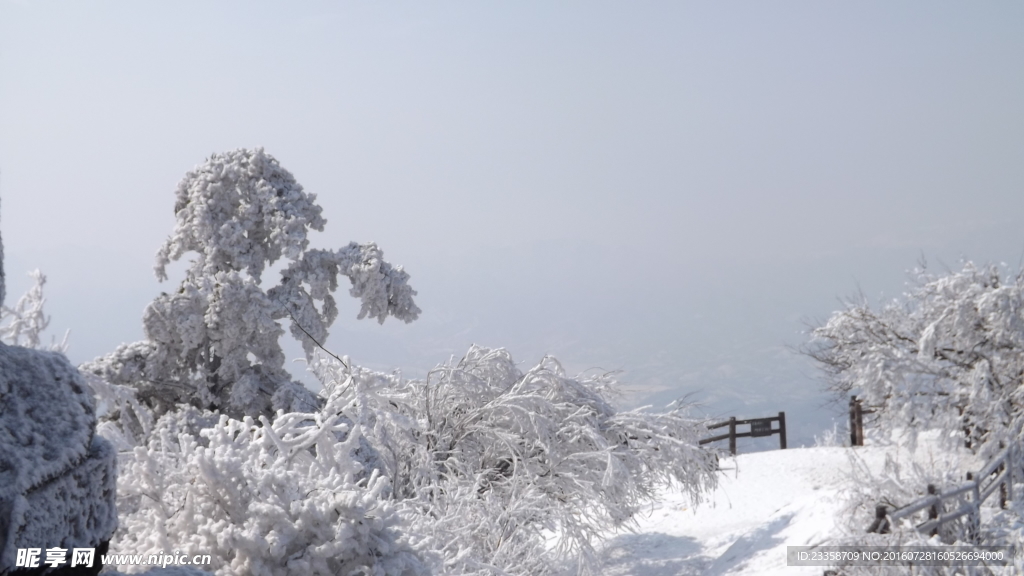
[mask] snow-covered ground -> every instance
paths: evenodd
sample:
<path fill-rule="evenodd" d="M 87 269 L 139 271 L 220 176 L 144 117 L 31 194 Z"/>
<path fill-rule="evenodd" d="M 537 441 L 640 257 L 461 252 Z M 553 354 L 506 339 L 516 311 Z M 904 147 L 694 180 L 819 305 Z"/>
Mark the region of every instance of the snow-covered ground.
<path fill-rule="evenodd" d="M 714 576 L 737 575 L 822 576 L 823 567 L 787 567 L 785 547 L 824 544 L 835 530 L 837 515 L 843 506 L 842 494 L 850 485 L 851 449 L 842 447 L 816 447 L 743 454 L 722 461 L 723 473 L 718 487 L 707 502 L 692 508 L 681 494 L 665 490 L 660 502 L 638 519 L 639 525 L 633 533 L 624 532 L 609 539 L 603 547 L 604 574 L 608 576 L 626 575 L 647 576 Z M 887 448 L 859 447 L 854 450 L 874 474 L 883 468 Z M 931 450 L 921 446 L 914 459 L 929 458 Z"/>

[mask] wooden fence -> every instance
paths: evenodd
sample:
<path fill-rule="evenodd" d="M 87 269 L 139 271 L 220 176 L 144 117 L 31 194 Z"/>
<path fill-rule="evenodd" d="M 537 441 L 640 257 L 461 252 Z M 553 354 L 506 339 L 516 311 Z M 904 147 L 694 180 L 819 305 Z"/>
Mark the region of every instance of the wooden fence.
<path fill-rule="evenodd" d="M 916 529 L 923 534 L 935 535 L 942 525 L 965 516 L 969 517 L 968 536 L 976 540 L 980 531 L 980 506 L 990 497 L 998 491 L 1001 508 L 1005 508 L 1006 502 L 1013 499 L 1013 484 L 1016 468 L 1018 474 L 1024 474 L 1018 455 L 1024 447 L 1015 445 L 1016 441 L 995 456 L 977 473 L 968 472 L 964 483 L 941 492 L 933 485 L 927 485 L 927 495 L 905 506 L 890 512 L 885 504 L 876 506 L 875 518 L 867 532 L 887 533 L 891 527 L 891 523 L 927 511 L 927 519 L 916 525 Z M 863 415 L 876 412 L 863 409 L 862 401 L 855 396 L 850 397 L 850 430 L 852 446 L 864 446 Z"/>
<path fill-rule="evenodd" d="M 867 532 L 888 533 L 891 527 L 891 522 L 910 517 L 920 512 L 927 511 L 927 520 L 916 525 L 916 529 L 923 534 L 935 535 L 943 524 L 968 515 L 968 538 L 977 543 L 980 536 L 980 507 L 989 497 L 998 492 L 1000 500 L 1000 507 L 1005 508 L 1006 502 L 1013 499 L 1013 482 L 1016 474 L 1020 474 L 1021 463 L 1018 459 L 1021 448 L 1014 441 L 982 468 L 977 474 L 968 473 L 966 483 L 954 487 L 940 493 L 933 484 L 927 486 L 928 495 L 890 513 L 884 505 L 876 506 L 876 517 Z"/>
<path fill-rule="evenodd" d="M 849 424 L 851 439 L 851 446 L 864 446 L 864 433 L 863 416 L 866 414 L 872 414 L 876 411 L 871 409 L 865 410 L 862 402 L 856 395 L 852 395 L 850 400 L 849 407 L 849 416 L 850 424 Z"/>
<path fill-rule="evenodd" d="M 728 426 L 729 432 L 724 434 L 703 439 L 699 441 L 700 445 L 727 439 L 729 440 L 729 450 L 732 455 L 736 455 L 736 439 L 742 437 L 764 437 L 779 434 L 780 449 L 787 449 L 785 412 L 779 412 L 778 416 L 743 420 L 739 420 L 731 416 L 729 420 L 716 423 L 708 427 L 711 430 Z M 737 426 L 748 425 L 750 429 L 746 432 L 737 432 Z M 779 422 L 778 428 L 772 428 L 772 422 Z"/>

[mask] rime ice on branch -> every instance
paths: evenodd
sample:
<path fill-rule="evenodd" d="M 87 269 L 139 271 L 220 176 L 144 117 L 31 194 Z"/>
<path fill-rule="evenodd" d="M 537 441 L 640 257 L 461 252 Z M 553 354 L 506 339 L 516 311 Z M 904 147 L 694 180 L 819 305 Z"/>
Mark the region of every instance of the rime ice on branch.
<path fill-rule="evenodd" d="M 284 356 L 278 340 L 284 331 L 278 320 L 288 320 L 291 332 L 300 342 L 309 357 L 339 313 L 332 293 L 337 289 L 339 273 L 351 279 L 350 295 L 362 299 L 360 318 L 368 316 L 382 322 L 390 315 L 410 323 L 419 315 L 407 272 L 384 261 L 382 251 L 374 244 L 352 244 L 335 251 L 308 248 L 308 230 L 322 231 L 325 221 L 315 200 L 276 160 L 261 149 L 244 149 L 215 155 L 186 175 L 177 188 L 174 231 L 157 254 L 156 275 L 167 280 L 166 265 L 191 252 L 196 254 L 177 290 L 157 296 L 144 312 L 145 341 L 119 347 L 116 351 L 82 367 L 114 383 L 136 386 L 142 398 L 160 414 L 179 403 L 220 410 L 233 416 L 269 414 L 277 409 L 312 411 L 318 399 L 292 380 L 283 367 Z M 267 267 L 283 257 L 289 261 L 278 285 L 264 292 L 260 277 Z"/>

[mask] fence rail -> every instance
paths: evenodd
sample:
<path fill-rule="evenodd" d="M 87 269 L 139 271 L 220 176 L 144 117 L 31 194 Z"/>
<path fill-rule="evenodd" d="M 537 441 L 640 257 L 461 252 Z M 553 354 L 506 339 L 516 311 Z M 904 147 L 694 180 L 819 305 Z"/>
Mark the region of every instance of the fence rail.
<path fill-rule="evenodd" d="M 1019 475 L 1021 463 L 1017 460 L 1020 449 L 1014 441 L 991 460 L 977 474 L 967 473 L 967 483 L 939 492 L 934 485 L 927 485 L 928 495 L 891 512 L 883 505 L 876 506 L 876 517 L 867 532 L 888 533 L 892 523 L 928 509 L 928 519 L 916 525 L 916 529 L 923 534 L 935 535 L 942 525 L 965 516 L 969 516 L 968 537 L 976 542 L 980 536 L 980 506 L 998 491 L 1000 495 L 1000 507 L 1005 508 L 1006 502 L 1013 499 L 1013 485 L 1016 468 Z M 950 502 L 958 505 L 953 510 L 945 510 Z M 965 500 L 964 495 L 969 495 L 969 500 Z"/>
<path fill-rule="evenodd" d="M 762 418 L 738 420 L 734 416 L 727 420 L 710 425 L 707 429 L 711 430 L 729 426 L 729 433 L 706 438 L 699 441 L 699 445 L 729 439 L 729 450 L 732 455 L 736 455 L 736 439 L 743 437 L 764 437 L 778 434 L 780 438 L 780 449 L 787 449 L 785 411 L 780 411 L 777 416 Z M 736 427 L 746 425 L 750 427 L 748 432 L 737 432 Z M 772 428 L 772 422 L 779 422 L 778 428 Z"/>

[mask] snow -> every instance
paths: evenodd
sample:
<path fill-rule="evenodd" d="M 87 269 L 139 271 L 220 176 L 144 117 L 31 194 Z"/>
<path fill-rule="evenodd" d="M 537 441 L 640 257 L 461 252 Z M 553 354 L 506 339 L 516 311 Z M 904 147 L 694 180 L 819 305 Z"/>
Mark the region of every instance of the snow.
<path fill-rule="evenodd" d="M 680 491 L 665 490 L 650 512 L 639 519 L 635 532 L 616 535 L 608 540 L 603 549 L 604 575 L 686 576 L 693 575 L 719 576 L 736 575 L 822 576 L 823 567 L 787 567 L 786 547 L 825 544 L 836 529 L 836 520 L 844 505 L 843 494 L 851 481 L 851 449 L 840 447 L 816 447 L 744 454 L 723 459 L 719 486 L 706 502 L 694 508 Z M 887 450 L 873 447 L 859 447 L 854 450 L 874 472 L 881 469 Z"/>

